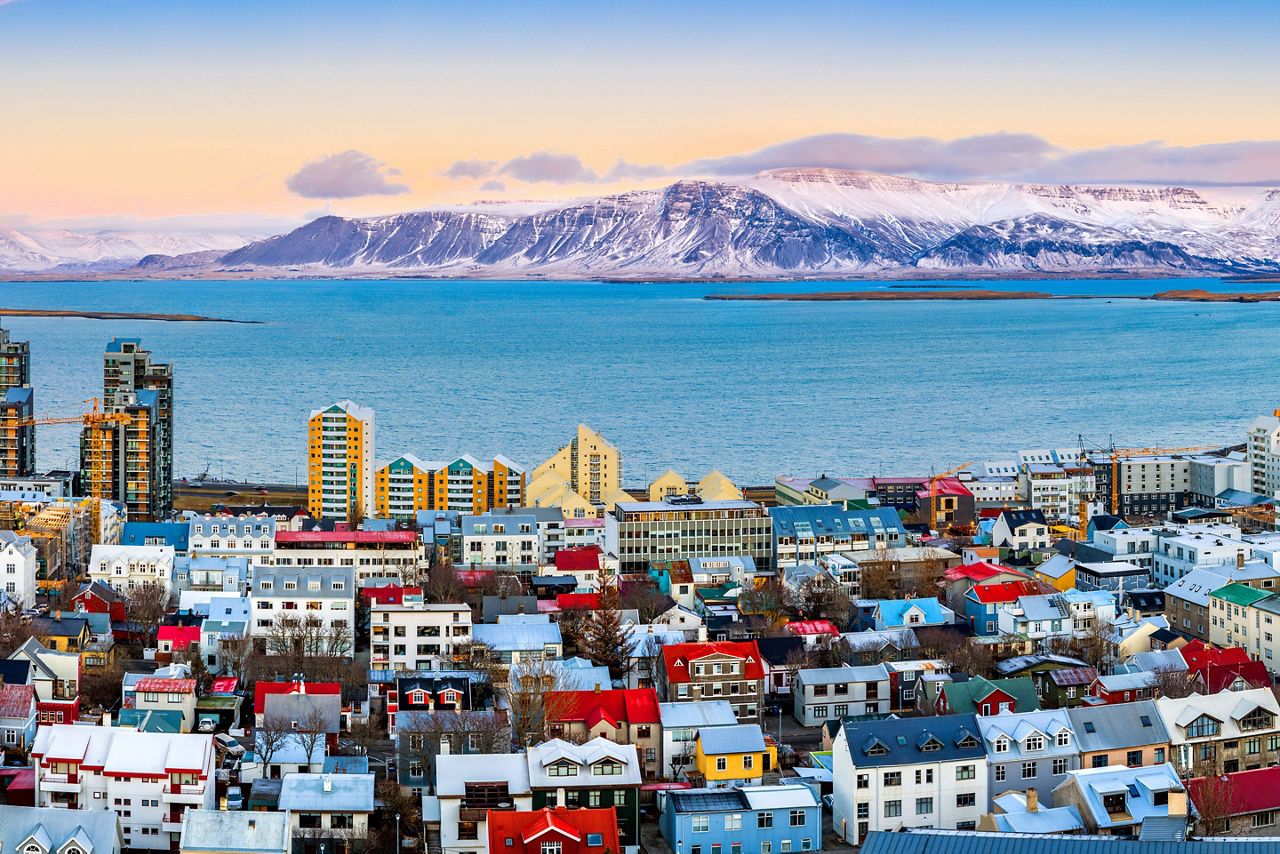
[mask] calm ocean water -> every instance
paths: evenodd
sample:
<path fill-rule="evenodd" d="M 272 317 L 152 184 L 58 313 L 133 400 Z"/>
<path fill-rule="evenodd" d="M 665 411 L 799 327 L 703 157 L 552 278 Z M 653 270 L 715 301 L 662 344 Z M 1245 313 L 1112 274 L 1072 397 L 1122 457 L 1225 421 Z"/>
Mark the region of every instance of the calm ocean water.
<path fill-rule="evenodd" d="M 1131 445 L 1237 443 L 1252 416 L 1280 407 L 1280 304 L 1236 305 L 1073 300 L 1048 302 L 787 303 L 702 301 L 704 293 L 846 290 L 876 287 L 860 283 L 638 284 L 397 281 L 281 281 L 0 284 L 0 307 L 204 314 L 264 321 L 261 325 L 2 317 L 14 336 L 31 340 L 37 410 L 73 413 L 78 402 L 101 393 L 101 353 L 111 336 L 138 337 L 177 374 L 176 472 L 290 482 L 305 471 L 305 420 L 310 410 L 347 396 L 376 409 L 378 458 L 412 452 L 426 460 L 500 453 L 533 467 L 568 440 L 580 420 L 599 430 L 624 451 L 624 482 L 640 485 L 669 467 L 698 478 L 713 466 L 741 483 L 769 483 L 776 474 L 905 474 L 1009 455 L 1020 448 L 1075 445 L 1077 435 Z M 1205 281 L 1054 281 L 972 285 L 1060 293 L 1149 293 L 1178 286 L 1241 291 L 1240 284 Z M 76 460 L 76 428 L 46 425 L 38 434 L 39 465 L 64 468 Z"/>

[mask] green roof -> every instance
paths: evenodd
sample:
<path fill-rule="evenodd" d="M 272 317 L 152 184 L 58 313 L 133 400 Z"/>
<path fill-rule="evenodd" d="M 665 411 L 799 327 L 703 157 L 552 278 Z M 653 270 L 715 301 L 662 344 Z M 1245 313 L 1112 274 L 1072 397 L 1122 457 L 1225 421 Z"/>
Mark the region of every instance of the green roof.
<path fill-rule="evenodd" d="M 150 710 L 122 709 L 119 713 L 116 725 L 120 727 L 132 727 L 142 732 L 157 733 L 180 733 L 182 724 L 182 712 L 175 710 Z"/>
<path fill-rule="evenodd" d="M 1210 593 L 1211 597 L 1223 599 L 1233 604 L 1241 606 L 1248 606 L 1261 599 L 1269 597 L 1272 593 L 1261 591 L 1240 583 L 1232 582 Z"/>
<path fill-rule="evenodd" d="M 218 696 L 216 695 L 203 697 L 198 700 L 196 706 L 197 710 L 235 710 L 240 705 L 240 698 L 235 696 Z"/>
<path fill-rule="evenodd" d="M 980 701 L 994 691 L 999 690 L 1013 698 L 1015 713 L 1038 710 L 1040 706 L 1034 683 L 1029 676 L 1024 676 L 990 680 L 980 676 L 976 676 L 965 682 L 942 683 L 941 690 L 945 696 L 948 706 L 952 714 L 977 714 L 981 712 L 979 705 Z"/>

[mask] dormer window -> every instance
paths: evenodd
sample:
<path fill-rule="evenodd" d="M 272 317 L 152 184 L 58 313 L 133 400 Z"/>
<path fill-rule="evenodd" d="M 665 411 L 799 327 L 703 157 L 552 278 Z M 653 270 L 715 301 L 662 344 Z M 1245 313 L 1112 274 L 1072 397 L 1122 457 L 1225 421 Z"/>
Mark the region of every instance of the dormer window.
<path fill-rule="evenodd" d="M 1220 730 L 1220 722 L 1213 718 L 1207 715 L 1201 715 L 1192 722 L 1187 728 L 1186 733 L 1188 738 L 1202 738 L 1219 735 Z"/>
<path fill-rule="evenodd" d="M 994 753 L 1003 753 L 1008 752 L 1010 742 L 1008 738 L 1001 736 L 996 739 L 994 743 Z"/>
<path fill-rule="evenodd" d="M 447 689 L 441 693 L 441 701 L 447 703 L 457 703 L 460 698 L 460 694 L 456 691 L 452 689 Z"/>
<path fill-rule="evenodd" d="M 882 744 L 878 742 L 868 747 L 865 752 L 869 756 L 885 756 L 889 750 Z"/>
<path fill-rule="evenodd" d="M 958 742 L 958 747 L 963 748 L 972 748 L 977 746 L 977 741 L 975 737 L 971 735 L 967 735 Z"/>
<path fill-rule="evenodd" d="M 1070 733 L 1066 730 L 1061 730 L 1056 737 L 1056 744 L 1060 747 L 1065 747 L 1070 745 Z"/>
<path fill-rule="evenodd" d="M 557 761 L 547 768 L 547 773 L 549 777 L 570 777 L 578 775 L 579 766 L 575 763 L 566 759 L 562 759 Z"/>
<path fill-rule="evenodd" d="M 426 695 L 424 691 L 416 690 L 411 693 L 411 703 L 415 705 L 423 705 L 426 701 Z"/>
<path fill-rule="evenodd" d="M 260 589 L 269 591 L 273 589 L 273 583 L 268 580 L 264 580 L 260 582 Z"/>
<path fill-rule="evenodd" d="M 591 771 L 597 776 L 617 776 L 622 774 L 623 767 L 621 763 L 613 760 L 606 760 L 596 764 Z"/>
<path fill-rule="evenodd" d="M 1028 736 L 1025 742 L 1025 749 L 1029 751 L 1036 751 L 1043 750 L 1045 745 L 1044 737 L 1038 734 L 1035 734 Z"/>

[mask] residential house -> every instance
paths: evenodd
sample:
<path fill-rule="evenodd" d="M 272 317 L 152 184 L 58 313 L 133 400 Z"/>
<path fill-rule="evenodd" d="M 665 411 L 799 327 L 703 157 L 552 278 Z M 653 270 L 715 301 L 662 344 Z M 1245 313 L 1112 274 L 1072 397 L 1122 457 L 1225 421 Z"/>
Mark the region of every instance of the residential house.
<path fill-rule="evenodd" d="M 793 715 L 804 726 L 819 726 L 829 718 L 841 718 L 852 715 L 858 717 L 884 717 L 891 712 L 893 704 L 890 675 L 885 663 L 867 666 L 846 666 L 827 668 L 799 669 L 793 678 Z"/>
<path fill-rule="evenodd" d="M 667 645 L 687 642 L 686 633 L 668 629 L 664 626 L 651 624 L 625 624 L 623 629 L 627 637 L 628 651 L 628 670 L 624 677 L 627 688 L 654 688 L 657 682 L 657 672 L 664 666 L 660 650 Z"/>
<path fill-rule="evenodd" d="M 1147 821 L 1171 818 L 1181 820 L 1181 832 L 1174 841 L 1181 841 L 1187 829 L 1187 792 L 1169 762 L 1148 768 L 1134 768 L 1119 766 L 1099 768 L 1085 768 L 1073 771 L 1053 790 L 1054 807 L 1074 806 L 1079 812 L 1089 833 L 1116 836 L 1137 837 Z M 1167 823 L 1157 821 L 1162 827 Z"/>
<path fill-rule="evenodd" d="M 267 698 L 271 696 L 294 694 L 342 696 L 342 686 L 338 683 L 299 682 L 293 681 L 279 682 L 256 681 L 254 685 L 254 726 L 263 727 L 268 710 L 267 705 Z"/>
<path fill-rule="evenodd" d="M 884 666 L 888 672 L 890 680 L 890 712 L 898 715 L 915 712 L 917 706 L 917 694 L 923 675 L 946 672 L 950 666 L 945 661 L 938 659 L 915 659 L 902 661 L 885 661 Z"/>
<path fill-rule="evenodd" d="M 527 755 L 529 784 L 532 790 L 532 805 L 535 810 L 551 807 L 614 807 L 618 822 L 620 843 L 624 846 L 639 846 L 639 797 L 642 778 L 635 746 L 615 744 L 603 738 L 596 738 L 581 745 L 553 739 L 528 749 Z"/>
<path fill-rule="evenodd" d="M 989 583 L 985 582 L 973 585 L 964 596 L 964 606 L 963 611 L 966 622 L 975 634 L 990 636 L 998 634 L 997 620 L 1001 606 L 1015 604 L 1020 597 L 1037 595 L 1041 592 L 1039 584 L 1024 580 Z"/>
<path fill-rule="evenodd" d="M 906 661 L 916 655 L 919 643 L 913 629 L 896 629 L 881 631 L 868 630 L 841 634 L 841 643 L 849 650 L 852 664 L 872 664 L 882 661 Z"/>
<path fill-rule="evenodd" d="M 90 582 L 81 586 L 72 599 L 72 607 L 77 612 L 101 613 L 108 614 L 113 624 L 123 624 L 126 619 L 126 598 L 109 585 L 98 582 Z"/>
<path fill-rule="evenodd" d="M 175 565 L 175 552 L 173 547 L 168 545 L 96 545 L 92 547 L 89 564 L 89 577 L 91 582 L 99 582 L 111 587 L 120 593 L 125 593 L 141 585 L 156 584 L 169 591 L 173 591 L 173 577 Z"/>
<path fill-rule="evenodd" d="M 299 854 L 317 854 L 321 852 L 343 854 L 363 850 L 368 833 L 368 820 L 374 809 L 374 774 L 347 774 L 293 773 L 283 777 L 279 800 L 279 809 L 288 814 L 295 852 Z"/>
<path fill-rule="evenodd" d="M 0 530 L 0 591 L 9 601 L 19 603 L 23 609 L 35 605 L 37 590 L 36 573 L 38 560 L 37 551 L 30 536 L 21 535 L 9 530 Z"/>
<path fill-rule="evenodd" d="M 204 514 L 190 518 L 188 545 L 191 557 L 244 558 L 255 566 L 269 562 L 273 552 L 277 525 L 275 517 L 266 515 L 215 515 Z"/>
<path fill-rule="evenodd" d="M 777 743 L 763 734 L 760 726 L 755 724 L 742 724 L 728 727 L 710 727 L 700 732 L 696 743 L 694 765 L 697 777 L 707 786 L 720 788 L 761 782 L 766 774 L 772 774 L 778 771 Z"/>
<path fill-rule="evenodd" d="M 821 851 L 822 847 L 822 808 L 812 788 L 802 784 L 773 786 L 741 786 L 730 788 L 677 790 L 668 793 L 659 822 L 660 833 L 674 851 L 686 854 L 778 854 L 785 852 Z"/>
<path fill-rule="evenodd" d="M 487 819 L 488 851 L 510 854 L 617 854 L 621 851 L 617 823 L 612 808 L 589 809 L 556 807 L 532 812 L 518 812 L 506 810 L 491 810 Z"/>
<path fill-rule="evenodd" d="M 288 620 L 305 620 L 316 624 L 316 631 L 306 632 L 306 654 L 350 658 L 354 651 L 355 586 L 352 568 L 335 566 L 290 568 L 278 567 L 260 567 L 255 574 L 250 595 L 254 617 L 250 634 L 259 650 L 271 655 L 295 650 L 282 648 L 297 642 L 296 633 L 276 630 Z"/>
<path fill-rule="evenodd" d="M 1035 579 L 1042 582 L 1059 591 L 1065 591 L 1076 587 L 1076 560 L 1064 554 L 1056 554 L 1029 569 Z"/>
<path fill-rule="evenodd" d="M 156 660 L 162 663 L 172 663 L 175 654 L 184 653 L 199 654 L 201 637 L 201 626 L 197 624 L 190 625 L 172 624 L 158 627 L 156 640 L 157 644 L 156 655 Z"/>
<path fill-rule="evenodd" d="M 1034 711 L 1040 708 L 1034 682 L 1027 676 L 990 680 L 980 676 L 974 676 L 966 681 L 943 683 L 934 705 L 935 713 L 940 715 L 959 714 L 969 714 L 981 716 L 997 715 L 1006 712 L 1023 712 Z"/>
<path fill-rule="evenodd" d="M 893 508 L 847 509 L 840 504 L 773 506 L 768 511 L 773 527 L 772 547 L 775 567 L 779 568 L 817 561 L 822 555 L 895 548 L 906 545 L 907 535 L 897 512 Z"/>
<path fill-rule="evenodd" d="M 596 738 L 604 738 L 615 743 L 635 745 L 644 780 L 656 780 L 662 773 L 659 754 L 662 744 L 661 721 L 655 690 L 651 687 L 646 689 L 563 691 L 547 692 L 545 703 L 547 709 L 549 734 L 555 738 L 563 738 L 580 743 Z"/>
<path fill-rule="evenodd" d="M 472 644 L 472 611 L 466 604 L 442 604 L 413 601 L 400 604 L 374 604 L 370 610 L 371 652 L 371 669 L 410 670 L 448 669 Z"/>
<path fill-rule="evenodd" d="M 395 671 L 393 686 L 386 694 L 386 714 L 388 733 L 394 738 L 399 728 L 398 720 L 401 713 L 451 712 L 458 713 L 472 710 L 473 686 L 475 674 L 468 672 Z"/>
<path fill-rule="evenodd" d="M 533 798 L 530 783 L 530 763 L 526 754 L 510 754 L 462 755 L 446 754 L 438 757 L 435 789 L 440 818 L 440 850 L 465 854 L 489 854 L 488 820 L 495 811 L 518 811 L 528 814 L 533 808 Z"/>
<path fill-rule="evenodd" d="M 907 599 L 858 600 L 859 607 L 869 607 L 871 616 L 870 625 L 865 627 L 877 631 L 890 631 L 904 629 L 917 629 L 932 626 L 947 626 L 955 623 L 955 613 L 934 598 L 909 598 Z"/>
<path fill-rule="evenodd" d="M 737 718 L 730 703 L 724 699 L 658 704 L 662 739 L 661 762 L 661 777 L 668 779 L 679 779 L 693 764 L 699 733 L 707 729 L 737 726 Z"/>
<path fill-rule="evenodd" d="M 282 812 L 206 810 L 188 810 L 183 817 L 179 854 L 291 854 L 293 848 L 290 829 L 290 815 Z"/>
<path fill-rule="evenodd" d="M 1203 776 L 1210 774 L 1226 774 L 1273 765 L 1280 761 L 1280 703 L 1269 687 L 1242 691 L 1228 691 L 1212 695 L 1191 694 L 1187 697 L 1160 697 L 1155 703 L 1173 744 L 1170 759 L 1182 773 Z"/>
<path fill-rule="evenodd" d="M 766 694 L 773 698 L 783 699 L 792 695 L 792 678 L 800 664 L 808 660 L 809 656 L 804 638 L 788 634 L 780 636 L 755 638 L 756 644 L 761 653 L 765 676 Z"/>
<path fill-rule="evenodd" d="M 259 728 L 253 733 L 253 749 L 243 757 L 240 772 L 240 781 L 251 783 L 259 779 L 280 779 L 295 774 L 308 773 L 322 766 L 327 754 L 326 739 L 320 738 L 313 741 L 295 732 L 287 732 L 277 739 L 269 737 L 263 729 Z"/>
<path fill-rule="evenodd" d="M 563 642 L 559 625 L 551 622 L 549 615 L 541 614 L 526 615 L 499 615 L 497 624 L 473 624 L 472 629 L 473 644 L 482 647 L 504 664 L 518 664 L 525 661 L 538 661 L 558 659 L 563 656 Z"/>
<path fill-rule="evenodd" d="M 481 515 L 462 515 L 462 528 L 464 561 L 471 566 L 493 567 L 527 575 L 535 574 L 543 558 L 539 542 L 538 520 L 532 513 L 525 515 L 497 515 L 488 513 Z"/>
<path fill-rule="evenodd" d="M 733 705 L 735 713 L 741 722 L 758 720 L 764 700 L 764 676 L 759 649 L 754 641 L 724 641 L 668 645 L 662 649 L 664 667 L 660 674 L 659 696 L 667 702 L 699 701 L 709 699 L 726 699 Z"/>
<path fill-rule="evenodd" d="M 936 589 L 945 579 L 946 572 L 960 565 L 960 555 L 946 549 L 935 546 L 907 546 L 899 548 L 880 550 L 864 555 L 859 562 L 861 572 L 882 571 L 893 589 L 907 592 Z"/>
<path fill-rule="evenodd" d="M 138 712 L 155 711 L 176 711 L 181 713 L 180 733 L 190 733 L 194 730 L 196 711 L 196 679 L 183 679 L 147 677 L 139 680 L 135 687 L 134 707 Z"/>
<path fill-rule="evenodd" d="M 121 854 L 124 843 L 116 813 L 104 810 L 91 812 L 46 809 L 38 807 L 0 804 L 0 851 L 24 854 Z"/>
<path fill-rule="evenodd" d="M 24 755 L 30 748 L 35 738 L 38 716 L 36 699 L 34 686 L 29 684 L 9 684 L 0 682 L 0 750 L 7 754 Z"/>
<path fill-rule="evenodd" d="M 1073 613 L 1062 593 L 1019 596 L 1016 601 L 1002 606 L 997 611 L 997 633 L 1002 636 L 1017 636 L 1025 638 L 1037 645 L 1046 646 L 1057 640 L 1065 640 L 1074 637 L 1076 630 Z"/>
<path fill-rule="evenodd" d="M 1098 674 L 1095 668 L 1087 666 L 1065 668 L 1042 671 L 1031 674 L 1043 708 L 1058 709 L 1074 708 L 1082 704 Z"/>
<path fill-rule="evenodd" d="M 987 766 L 990 777 L 988 790 L 994 795 L 1010 791 L 1033 792 L 1047 804 L 1052 790 L 1064 779 L 1068 772 L 1079 768 L 1079 750 L 1070 720 L 1065 709 L 1002 714 L 978 717 L 977 723 L 987 750 Z"/>
<path fill-rule="evenodd" d="M 1079 746 L 1081 768 L 1101 768 L 1113 765 L 1125 765 L 1131 767 L 1144 767 L 1163 764 L 1171 757 L 1169 733 L 1153 701 L 1148 700 L 1114 705 L 1084 706 L 1067 710 L 1067 715 Z"/>
<path fill-rule="evenodd" d="M 833 744 L 833 828 L 839 837 L 850 843 L 861 843 L 870 831 L 920 827 L 972 830 L 989 803 L 987 757 L 975 715 L 941 715 L 925 719 L 892 719 L 842 724 Z"/>
<path fill-rule="evenodd" d="M 436 777 L 440 755 L 481 755 L 510 748 L 512 737 L 511 727 L 506 712 L 499 710 L 421 711 L 403 710 L 397 716 L 397 731 L 394 735 L 396 752 L 396 778 L 402 790 L 419 797 L 427 791 L 431 780 Z"/>
<path fill-rule="evenodd" d="M 35 689 L 39 723 L 72 723 L 79 718 L 79 705 L 80 656 L 75 653 L 54 651 L 45 647 L 33 637 L 28 639 L 8 657 L 13 660 L 26 661 L 30 666 L 30 683 Z"/>
<path fill-rule="evenodd" d="M 89 811 L 111 810 L 119 817 L 126 849 L 173 850 L 178 847 L 184 812 L 191 808 L 213 809 L 215 802 L 214 749 L 211 735 L 151 733 L 133 729 L 55 724 L 39 727 L 31 754 L 36 773 L 37 806 Z"/>
<path fill-rule="evenodd" d="M 987 583 L 996 584 L 1007 582 L 1027 580 L 1025 572 L 1004 566 L 998 563 L 998 550 L 992 550 L 991 560 L 975 558 L 945 571 L 942 586 L 944 603 L 958 614 L 965 611 L 965 596 L 974 585 Z M 966 555 L 974 552 L 971 548 L 963 550 Z"/>
<path fill-rule="evenodd" d="M 592 544 L 567 548 L 559 548 L 555 550 L 550 559 L 555 568 L 556 574 L 573 577 L 577 584 L 576 589 L 584 592 L 597 591 L 606 562 L 606 558 L 599 546 Z M 580 529 L 575 526 L 574 530 Z"/>
<path fill-rule="evenodd" d="M 1203 832 L 1229 837 L 1265 836 L 1274 837 L 1280 813 L 1280 765 L 1230 774 L 1194 778 L 1187 781 L 1188 796 L 1202 818 L 1211 817 L 1217 821 L 1203 828 Z"/>
<path fill-rule="evenodd" d="M 1016 510 L 1003 510 L 999 515 L 992 530 L 992 546 L 1006 548 L 1019 552 L 1048 548 L 1051 541 L 1048 523 L 1042 510 L 1036 509 L 1020 509 Z"/>
<path fill-rule="evenodd" d="M 976 500 L 974 494 L 960 479 L 953 477 L 943 477 L 924 483 L 915 493 L 915 517 L 917 522 L 925 524 L 927 528 L 943 533 L 953 527 L 966 528 L 975 525 L 977 520 Z M 876 479 L 879 490 L 882 479 Z"/>
<path fill-rule="evenodd" d="M 1149 569 L 1130 562 L 1115 561 L 1111 562 L 1098 562 L 1078 563 L 1075 572 L 1076 587 L 1081 591 L 1102 590 L 1117 592 L 1149 588 L 1152 579 Z"/>
<path fill-rule="evenodd" d="M 1030 834 L 1042 839 L 1047 835 L 1084 833 L 1084 822 L 1075 806 L 1055 807 L 1041 806 L 1037 790 L 1032 788 L 1024 792 L 1013 790 L 992 797 L 992 813 L 983 815 L 979 822 L 978 832 L 987 832 Z"/>

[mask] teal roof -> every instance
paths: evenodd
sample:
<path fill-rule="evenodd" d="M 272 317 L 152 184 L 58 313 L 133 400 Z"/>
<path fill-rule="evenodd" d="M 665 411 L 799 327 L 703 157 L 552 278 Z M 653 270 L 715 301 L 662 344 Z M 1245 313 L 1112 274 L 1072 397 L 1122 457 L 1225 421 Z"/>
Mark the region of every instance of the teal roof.
<path fill-rule="evenodd" d="M 959 714 L 976 713 L 980 711 L 979 703 L 994 691 L 1001 691 L 1014 699 L 1014 712 L 1037 711 L 1040 707 L 1034 683 L 1029 676 L 990 680 L 980 676 L 975 676 L 967 681 L 944 683 L 941 688 L 951 712 Z"/>

